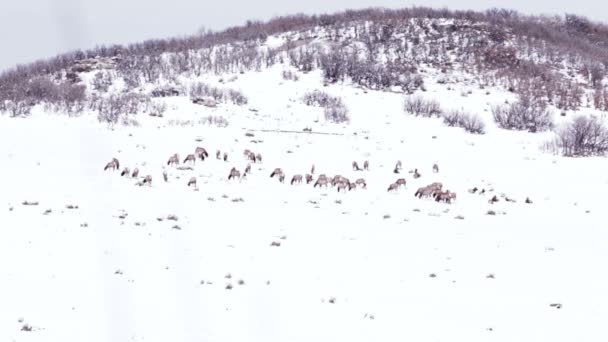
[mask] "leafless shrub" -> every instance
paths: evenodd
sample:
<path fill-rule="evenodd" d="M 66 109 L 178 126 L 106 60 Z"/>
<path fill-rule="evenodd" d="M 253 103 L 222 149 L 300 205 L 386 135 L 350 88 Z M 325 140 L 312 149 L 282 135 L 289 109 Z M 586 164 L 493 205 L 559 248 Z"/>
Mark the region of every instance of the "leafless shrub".
<path fill-rule="evenodd" d="M 594 116 L 589 117 L 585 116 L 578 116 L 571 121 L 560 128 L 557 133 L 556 144 L 562 155 L 572 157 L 580 157 L 596 155 L 605 155 L 608 151 L 608 129 L 601 120 Z"/>
<path fill-rule="evenodd" d="M 405 98 L 403 107 L 405 112 L 416 116 L 429 117 L 439 117 L 442 112 L 439 102 L 435 100 L 427 100 L 420 96 L 409 96 Z"/>
<path fill-rule="evenodd" d="M 485 134 L 485 124 L 481 118 L 477 115 L 466 113 L 462 111 L 450 111 L 443 114 L 443 120 L 445 124 L 451 127 L 461 127 L 466 131 L 470 133 L 477 134 Z"/>
<path fill-rule="evenodd" d="M 197 82 L 192 85 L 190 89 L 190 96 L 193 100 L 194 98 L 207 97 L 213 98 L 216 102 L 229 102 L 233 103 L 237 105 L 244 105 L 248 103 L 247 97 L 241 92 L 237 90 L 233 89 L 223 89 L 216 87 L 211 86 L 201 82 Z"/>
<path fill-rule="evenodd" d="M 302 99 L 305 104 L 311 106 L 316 106 L 324 108 L 324 115 L 326 120 L 336 123 L 345 123 L 350 121 L 348 109 L 341 98 L 332 96 L 325 92 L 317 90 L 311 92 L 307 92 Z"/>
<path fill-rule="evenodd" d="M 199 124 L 212 125 L 217 127 L 221 127 L 223 128 L 228 126 L 229 124 L 228 120 L 221 116 L 216 116 L 210 115 L 205 117 L 204 117 L 199 120 Z"/>
<path fill-rule="evenodd" d="M 161 101 L 155 101 L 150 104 L 148 111 L 149 115 L 155 117 L 162 117 L 163 115 L 166 111 L 168 107 L 166 103 Z"/>
<path fill-rule="evenodd" d="M 510 104 L 511 105 L 496 106 L 492 108 L 492 112 L 494 120 L 500 128 L 512 130 L 527 130 L 531 132 L 545 131 L 553 127 L 553 122 L 551 112 L 547 110 L 545 105 L 541 104 L 536 104 L 526 100 Z"/>
<path fill-rule="evenodd" d="M 336 123 L 348 123 L 350 120 L 348 113 L 348 109 L 341 103 L 334 103 L 329 106 L 324 108 L 324 113 L 325 119 L 331 122 Z"/>
<path fill-rule="evenodd" d="M 282 77 L 284 80 L 297 81 L 299 80 L 299 77 L 297 73 L 290 70 L 284 70 L 282 73 Z"/>

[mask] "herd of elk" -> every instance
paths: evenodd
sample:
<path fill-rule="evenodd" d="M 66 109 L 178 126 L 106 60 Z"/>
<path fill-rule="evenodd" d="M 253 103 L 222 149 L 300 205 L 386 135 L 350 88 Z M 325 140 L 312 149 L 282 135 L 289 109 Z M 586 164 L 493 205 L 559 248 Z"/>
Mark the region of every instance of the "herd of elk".
<path fill-rule="evenodd" d="M 364 178 L 360 178 L 353 182 L 341 175 L 335 175 L 332 179 L 324 174 L 320 174 L 314 183 L 313 188 L 334 186 L 338 192 L 352 191 L 358 188 L 367 189 L 367 183 Z M 436 182 L 417 189 L 414 196 L 420 198 L 432 198 L 438 202 L 452 203 L 456 198 L 456 193 L 448 190 L 443 191 L 443 183 Z M 315 165 L 313 164 L 308 175 L 296 174 L 291 177 L 290 185 L 300 184 L 305 180 L 307 185 L 314 182 Z M 205 160 L 208 156 L 208 152 L 202 147 L 196 147 L 194 154 L 188 154 L 182 163 L 190 161 L 194 164 L 198 158 Z M 234 167 L 229 171 L 228 180 L 237 179 L 242 179 L 250 173 L 252 167 L 249 162 L 242 173 Z M 387 190 L 389 192 L 397 191 L 407 183 L 405 178 L 398 178 L 395 182 L 390 184 Z M 139 171 L 137 167 L 131 171 L 128 167 L 124 167 L 119 175 L 138 179 Z M 245 149 L 244 154 L 247 159 L 255 163 L 261 162 L 262 155 Z M 282 168 L 275 168 L 269 178 L 277 178 L 283 184 L 286 176 Z M 105 165 L 104 170 L 119 170 L 120 164 L 117 158 L 113 158 Z M 179 154 L 175 153 L 167 160 L 167 165 L 179 165 L 180 161 Z M 359 167 L 357 162 L 353 160 L 352 167 L 355 171 L 369 170 L 369 163 L 366 159 L 363 164 L 363 169 Z M 147 175 L 136 185 L 152 185 L 152 175 Z M 487 190 L 474 187 L 468 190 L 469 193 L 483 195 Z M 227 161 L 228 157 L 227 151 L 222 154 L 218 149 L 216 155 L 217 159 Z M 191 177 L 187 183 L 187 187 L 197 186 L 197 177 Z M 402 168 L 402 162 L 398 160 L 392 172 L 399 173 Z M 417 168 L 411 172 L 414 179 L 422 177 Z M 488 202 L 492 204 L 500 201 L 495 194 Z M 439 173 L 439 168 L 436 163 L 431 166 L 434 173 Z M 162 173 L 164 181 L 168 182 L 168 173 L 164 169 Z M 508 202 L 516 202 L 511 198 L 501 195 Z M 524 202 L 531 205 L 531 201 L 527 196 Z"/>

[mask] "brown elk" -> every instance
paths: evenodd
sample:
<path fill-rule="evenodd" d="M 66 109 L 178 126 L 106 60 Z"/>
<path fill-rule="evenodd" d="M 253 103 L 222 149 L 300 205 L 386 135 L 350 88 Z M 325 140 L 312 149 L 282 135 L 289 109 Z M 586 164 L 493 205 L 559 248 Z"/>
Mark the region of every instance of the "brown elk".
<path fill-rule="evenodd" d="M 124 175 L 129 176 L 130 174 L 130 170 L 127 166 L 126 168 L 124 168 L 120 175 L 122 176 L 126 176 Z"/>
<path fill-rule="evenodd" d="M 216 158 L 217 160 L 221 160 L 221 154 L 220 150 L 217 150 L 216 153 Z"/>
<path fill-rule="evenodd" d="M 365 160 L 363 165 L 363 169 L 367 171 L 369 170 L 369 161 L 367 160 Z"/>
<path fill-rule="evenodd" d="M 149 184 L 147 185 L 151 186 L 152 180 L 152 179 L 151 175 L 147 175 L 147 177 L 146 175 L 143 181 L 143 184 Z"/>
<path fill-rule="evenodd" d="M 360 185 L 364 190 L 365 188 L 366 190 L 367 186 L 365 179 L 361 178 L 360 178 L 356 180 L 354 184 L 356 185 Z"/>
<path fill-rule="evenodd" d="M 248 163 L 244 171 L 245 175 L 246 174 L 251 172 L 251 164 Z"/>
<path fill-rule="evenodd" d="M 361 171 L 360 167 L 359 167 L 357 162 L 355 161 L 352 162 L 352 167 L 354 171 Z"/>
<path fill-rule="evenodd" d="M 231 180 L 232 178 L 236 178 L 240 179 L 241 178 L 241 174 L 240 173 L 237 169 L 233 167 L 230 172 L 228 178 L 228 180 Z"/>
<path fill-rule="evenodd" d="M 139 174 L 139 170 L 138 168 L 134 168 L 133 172 L 131 176 L 133 178 L 137 178 Z"/>
<path fill-rule="evenodd" d="M 488 202 L 488 203 L 493 204 L 499 201 L 499 200 L 495 194 Z"/>
<path fill-rule="evenodd" d="M 391 183 L 393 184 L 390 184 L 387 190 L 387 192 L 396 191 L 398 190 L 399 186 L 399 185 L 395 183 Z"/>
<path fill-rule="evenodd" d="M 451 203 L 453 199 L 457 198 L 456 197 L 456 194 L 447 190 L 444 192 L 439 192 L 435 194 L 435 201 L 439 202 L 442 201 L 447 203 Z"/>
<path fill-rule="evenodd" d="M 434 164 L 433 165 L 433 171 L 434 173 L 438 173 L 439 171 L 438 165 L 436 163 Z"/>
<path fill-rule="evenodd" d="M 474 194 L 478 191 L 478 188 L 476 187 L 473 188 L 468 190 L 469 193 Z"/>
<path fill-rule="evenodd" d="M 109 162 L 108 162 L 104 168 L 104 171 L 108 169 L 118 170 L 119 168 L 119 161 L 115 158 L 114 158 Z"/>
<path fill-rule="evenodd" d="M 196 177 L 191 177 L 187 184 L 188 188 L 189 187 L 192 185 L 194 185 L 195 188 L 197 184 L 197 180 Z"/>
<path fill-rule="evenodd" d="M 323 186 L 328 187 L 329 181 L 329 179 L 324 175 L 320 175 L 315 183 L 313 187 L 315 188 L 318 186 Z"/>
<path fill-rule="evenodd" d="M 396 180 L 395 184 L 399 185 L 401 188 L 401 186 L 405 187 L 406 185 L 406 180 L 404 178 L 400 178 Z"/>
<path fill-rule="evenodd" d="M 223 161 L 226 162 L 228 161 L 228 154 L 225 152 L 224 151 L 223 157 Z"/>
<path fill-rule="evenodd" d="M 290 183 L 292 186 L 295 183 L 302 183 L 303 176 L 299 174 L 297 174 L 293 176 Z"/>
<path fill-rule="evenodd" d="M 357 185 L 358 184 L 353 183 L 349 183 L 349 187 L 348 190 L 351 191 L 356 189 Z M 364 186 L 364 190 L 366 187 L 367 186 Z"/>
<path fill-rule="evenodd" d="M 183 162 L 184 164 L 189 161 L 191 161 L 194 165 L 195 163 L 196 158 L 194 154 L 189 154 L 184 160 Z"/>
<path fill-rule="evenodd" d="M 419 170 L 415 169 L 413 174 L 413 178 L 415 178 L 416 179 L 421 177 L 421 174 L 417 171 Z"/>
<path fill-rule="evenodd" d="M 168 175 L 166 170 L 164 170 L 163 173 L 163 178 L 165 182 L 168 182 Z"/>
<path fill-rule="evenodd" d="M 402 162 L 399 160 L 398 160 L 395 166 L 395 170 L 400 171 L 402 168 Z M 394 172 L 397 173 L 399 172 Z"/>
<path fill-rule="evenodd" d="M 306 184 L 310 184 L 313 180 L 313 176 L 310 174 L 306 174 L 305 178 L 306 182 Z"/>
<path fill-rule="evenodd" d="M 259 153 L 258 152 L 255 156 L 254 162 L 257 163 L 262 163 L 262 155 Z"/>
<path fill-rule="evenodd" d="M 173 165 L 171 164 L 178 165 L 179 165 L 179 154 L 175 153 L 174 155 L 170 157 L 167 163 L 167 165 Z"/>
<path fill-rule="evenodd" d="M 436 193 L 440 192 L 442 188 L 442 184 L 437 182 L 424 187 L 419 188 L 414 195 L 419 198 L 426 197 L 434 197 Z"/>
<path fill-rule="evenodd" d="M 533 203 L 532 200 L 529 199 L 529 197 L 526 197 L 525 203 L 528 204 L 532 204 Z"/>
<path fill-rule="evenodd" d="M 195 155 L 202 160 L 203 160 L 208 157 L 208 153 L 205 148 L 201 147 L 197 147 L 195 150 Z"/>
<path fill-rule="evenodd" d="M 342 189 L 345 193 L 350 187 L 350 183 L 348 182 L 341 182 L 337 184 L 337 192 L 340 192 Z"/>
<path fill-rule="evenodd" d="M 313 164 L 311 168 L 310 174 L 313 175 L 314 175 L 315 169 L 315 165 Z"/>
<path fill-rule="evenodd" d="M 284 175 L 284 173 L 282 169 L 280 168 L 275 168 L 271 174 L 270 173 L 270 178 L 273 178 L 275 176 L 279 176 Z"/>

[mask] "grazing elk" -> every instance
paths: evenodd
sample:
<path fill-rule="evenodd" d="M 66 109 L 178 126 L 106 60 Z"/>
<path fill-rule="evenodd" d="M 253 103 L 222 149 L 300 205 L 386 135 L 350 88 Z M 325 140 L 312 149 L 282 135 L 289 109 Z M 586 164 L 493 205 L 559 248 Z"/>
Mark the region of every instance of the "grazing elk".
<path fill-rule="evenodd" d="M 318 186 L 323 186 L 328 187 L 329 181 L 329 179 L 324 175 L 320 175 L 315 183 L 313 187 L 315 188 Z"/>
<path fill-rule="evenodd" d="M 365 179 L 361 178 L 360 178 L 356 180 L 354 184 L 356 185 L 354 186 L 359 185 L 364 189 L 368 188 L 367 187 L 367 185 Z"/>
<path fill-rule="evenodd" d="M 133 178 L 137 178 L 139 174 L 139 169 L 137 168 L 136 167 L 133 171 L 132 175 L 130 176 Z"/>
<path fill-rule="evenodd" d="M 171 164 L 178 165 L 179 165 L 179 154 L 175 153 L 174 155 L 170 157 L 167 163 L 167 165 L 173 165 Z"/>
<path fill-rule="evenodd" d="M 365 160 L 363 165 L 363 169 L 367 171 L 369 171 L 369 161 L 367 160 Z"/>
<path fill-rule="evenodd" d="M 109 162 L 108 162 L 104 168 L 104 171 L 108 169 L 118 170 L 119 168 L 119 161 L 115 158 L 114 158 Z"/>
<path fill-rule="evenodd" d="M 248 163 L 244 171 L 245 174 L 251 173 L 251 164 Z"/>
<path fill-rule="evenodd" d="M 439 171 L 438 165 L 435 163 L 432 168 L 433 168 L 433 172 L 436 173 L 440 172 Z"/>
<path fill-rule="evenodd" d="M 283 170 L 280 168 L 275 168 L 271 174 L 270 173 L 270 178 L 274 178 L 272 177 L 277 176 L 279 177 L 284 174 Z"/>
<path fill-rule="evenodd" d="M 222 151 L 218 150 L 216 152 L 216 158 L 217 160 L 221 160 L 221 152 Z"/>
<path fill-rule="evenodd" d="M 532 204 L 533 203 L 532 200 L 529 199 L 529 197 L 526 197 L 525 203 L 528 204 Z"/>
<path fill-rule="evenodd" d="M 228 154 L 225 152 L 224 151 L 223 157 L 223 161 L 226 162 L 228 161 Z"/>
<path fill-rule="evenodd" d="M 150 187 L 152 182 L 152 177 L 151 175 L 147 175 L 147 177 L 146 175 L 143 181 L 143 184 L 148 184 Z"/>
<path fill-rule="evenodd" d="M 194 165 L 195 163 L 196 158 L 194 154 L 189 154 L 184 160 L 183 162 L 184 164 L 189 161 L 191 161 Z"/>
<path fill-rule="evenodd" d="M 349 187 L 348 190 L 351 191 L 356 189 L 357 185 L 358 184 L 353 183 L 349 183 Z M 366 188 L 364 185 L 364 189 Z"/>
<path fill-rule="evenodd" d="M 493 204 L 499 201 L 499 200 L 495 194 L 488 202 L 488 203 Z"/>
<path fill-rule="evenodd" d="M 350 182 L 348 182 L 342 181 L 337 184 L 337 192 L 340 192 L 342 189 L 345 193 L 350 187 Z"/>
<path fill-rule="evenodd" d="M 195 155 L 199 158 L 204 161 L 204 159 L 208 157 L 208 153 L 205 148 L 201 147 L 197 147 L 195 150 Z"/>
<path fill-rule="evenodd" d="M 395 183 L 391 183 L 393 184 L 390 184 L 387 190 L 387 192 L 397 191 L 399 187 L 399 185 Z"/>
<path fill-rule="evenodd" d="M 359 167 L 357 162 L 355 161 L 352 162 L 352 167 L 354 171 L 361 171 L 361 168 Z"/>
<path fill-rule="evenodd" d="M 402 162 L 399 160 L 398 160 L 395 166 L 395 170 L 400 171 L 402 168 Z M 396 172 L 394 173 L 398 173 L 400 172 Z"/>
<path fill-rule="evenodd" d="M 165 182 L 168 182 L 168 175 L 166 170 L 164 170 L 163 173 L 163 178 Z"/>
<path fill-rule="evenodd" d="M 126 168 L 124 168 L 120 175 L 121 176 L 126 176 L 124 175 L 129 176 L 130 174 L 130 170 L 127 166 Z"/>
<path fill-rule="evenodd" d="M 292 186 L 294 183 L 298 183 L 301 184 L 302 182 L 303 176 L 299 174 L 297 174 L 293 176 L 290 183 Z"/>
<path fill-rule="evenodd" d="M 230 172 L 228 178 L 228 180 L 230 180 L 234 178 L 238 178 L 239 179 L 241 178 L 241 174 L 240 173 L 237 169 L 233 167 Z"/>
<path fill-rule="evenodd" d="M 262 163 L 262 155 L 259 153 L 258 152 L 255 156 L 254 162 L 257 163 Z"/>
<path fill-rule="evenodd" d="M 438 182 L 429 185 L 425 187 L 420 188 L 416 191 L 415 196 L 419 198 L 426 197 L 434 197 L 436 193 L 440 192 L 442 188 L 442 184 Z"/>
<path fill-rule="evenodd" d="M 453 199 L 454 201 L 456 198 L 456 193 L 451 192 L 448 190 L 444 191 L 446 192 L 439 192 L 435 194 L 435 201 L 440 202 L 442 201 L 446 203 L 451 203 Z"/>
<path fill-rule="evenodd" d="M 194 185 L 195 188 L 197 184 L 197 180 L 196 177 L 191 177 L 188 182 L 187 185 L 189 188 L 192 185 Z"/>
<path fill-rule="evenodd" d="M 306 184 L 310 184 L 313 180 L 313 176 L 310 174 L 306 174 L 305 178 L 306 182 Z"/>
<path fill-rule="evenodd" d="M 400 178 L 396 180 L 395 184 L 397 184 L 400 188 L 401 186 L 405 187 L 406 185 L 406 180 L 404 178 Z"/>
<path fill-rule="evenodd" d="M 478 188 L 476 187 L 473 188 L 468 190 L 469 193 L 474 194 L 478 191 Z"/>

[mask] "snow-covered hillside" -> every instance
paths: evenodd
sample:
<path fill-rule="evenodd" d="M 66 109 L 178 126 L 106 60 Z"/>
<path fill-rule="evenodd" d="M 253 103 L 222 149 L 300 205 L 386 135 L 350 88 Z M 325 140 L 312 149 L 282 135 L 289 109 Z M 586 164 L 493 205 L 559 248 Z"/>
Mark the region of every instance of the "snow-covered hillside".
<path fill-rule="evenodd" d="M 323 87 L 320 71 L 302 74 L 297 82 L 282 79 L 283 65 L 226 77 L 228 87 L 241 90 L 250 100 L 246 106 L 222 104 L 215 108 L 192 104 L 186 95 L 162 99 L 169 106 L 163 117 L 137 116 L 138 126 L 102 126 L 92 114 L 75 118 L 45 113 L 41 105 L 26 119 L 0 117 L 1 174 L 0 283 L 0 341 L 586 341 L 601 341 L 608 338 L 604 325 L 608 318 L 608 272 L 605 268 L 608 214 L 603 200 L 608 190 L 607 160 L 603 158 L 568 159 L 543 152 L 540 148 L 552 134 L 503 131 L 493 124 L 490 107 L 514 98 L 513 94 L 493 88 L 436 83 L 430 74 L 423 97 L 437 99 L 445 109 L 462 109 L 480 115 L 486 125 L 486 135 L 472 135 L 459 128 L 446 127 L 441 121 L 403 114 L 403 94 L 358 89 L 344 82 Z M 322 109 L 302 104 L 302 95 L 318 88 L 342 99 L 350 113 L 350 123 L 335 124 L 325 121 Z M 314 164 L 315 173 L 365 179 L 368 188 L 338 193 L 335 187 L 314 188 L 312 183 L 289 185 L 292 175 L 309 173 Z M 458 196 L 451 204 L 413 197 L 417 188 L 439 181 Z M 248 162 L 242 153 L 246 148 L 263 156 L 263 163 L 251 163 L 252 171 L 242 180 L 227 180 L 231 167 L 243 172 Z M 193 165 L 180 163 L 199 146 L 208 149 L 210 157 Z M 122 167 L 140 168 L 139 179 L 119 176 Z M 399 177 L 407 179 L 406 187 L 392 193 L 386 190 Z M 278 166 L 286 172 L 285 184 L 268 176 Z M 350 163 L 369 161 L 369 171 L 353 171 Z M 209 117 L 226 119 L 227 128 L 206 124 Z M 120 170 L 102 170 L 113 157 L 120 161 Z M 179 152 L 180 166 L 167 166 L 169 156 Z M 145 175 L 152 175 L 152 186 L 136 186 Z M 221 76 L 204 76 L 206 82 L 217 85 Z M 215 158 L 216 150 L 229 154 L 227 162 Z M 392 173 L 398 159 L 404 164 L 400 174 Z M 186 186 L 191 177 L 196 177 L 197 188 Z M 422 176 L 415 179 L 410 171 L 416 169 Z"/>

